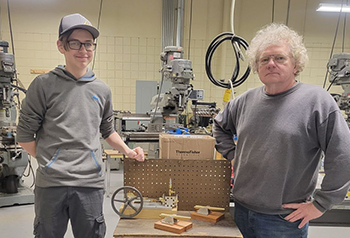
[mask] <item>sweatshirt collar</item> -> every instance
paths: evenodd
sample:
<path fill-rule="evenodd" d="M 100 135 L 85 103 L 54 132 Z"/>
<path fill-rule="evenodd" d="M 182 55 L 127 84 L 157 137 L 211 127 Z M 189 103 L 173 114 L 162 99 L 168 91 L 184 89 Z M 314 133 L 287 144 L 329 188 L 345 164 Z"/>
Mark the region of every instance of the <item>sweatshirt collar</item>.
<path fill-rule="evenodd" d="M 266 97 L 271 98 L 275 98 L 281 96 L 283 96 L 289 94 L 293 92 L 299 87 L 300 83 L 301 82 L 297 81 L 296 82 L 292 87 L 285 91 L 277 94 L 267 94 L 265 90 L 264 86 L 262 87 L 263 93 Z"/>
<path fill-rule="evenodd" d="M 67 79 L 76 81 L 81 82 L 90 82 L 95 80 L 96 78 L 94 72 L 89 68 L 88 68 L 86 73 L 80 78 L 78 79 L 74 76 L 68 71 L 67 71 L 63 65 L 59 65 L 54 69 L 54 73 L 58 75 Z"/>

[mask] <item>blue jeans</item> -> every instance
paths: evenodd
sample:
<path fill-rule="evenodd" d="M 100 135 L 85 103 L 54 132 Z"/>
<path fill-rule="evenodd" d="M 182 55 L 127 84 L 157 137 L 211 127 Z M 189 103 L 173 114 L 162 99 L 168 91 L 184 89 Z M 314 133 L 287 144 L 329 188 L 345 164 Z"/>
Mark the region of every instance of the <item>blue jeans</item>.
<path fill-rule="evenodd" d="M 308 223 L 303 228 L 299 229 L 298 226 L 301 221 L 291 222 L 284 219 L 288 214 L 278 215 L 271 215 L 259 213 L 250 210 L 242 206 L 236 202 L 235 207 L 234 219 L 237 226 L 241 232 L 244 238 L 307 238 L 308 230 Z"/>

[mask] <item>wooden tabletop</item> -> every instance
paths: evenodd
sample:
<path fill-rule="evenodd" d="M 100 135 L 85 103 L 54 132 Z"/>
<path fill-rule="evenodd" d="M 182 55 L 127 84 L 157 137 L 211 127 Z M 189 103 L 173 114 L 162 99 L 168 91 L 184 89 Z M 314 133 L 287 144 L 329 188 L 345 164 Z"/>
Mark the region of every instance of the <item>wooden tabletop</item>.
<path fill-rule="evenodd" d="M 113 237 L 138 238 L 143 237 L 154 238 L 158 237 L 169 238 L 175 237 L 188 238 L 196 237 L 207 238 L 212 238 L 216 237 L 223 238 L 241 238 L 243 237 L 236 226 L 230 214 L 226 212 L 225 219 L 220 221 L 215 224 L 208 222 L 201 221 L 192 219 L 191 222 L 193 222 L 193 228 L 190 229 L 180 234 L 165 231 L 154 228 L 154 223 L 161 219 L 147 219 L 143 218 L 133 219 L 120 219 L 118 224 L 113 234 Z M 189 216 L 191 212 L 181 211 L 176 214 L 180 215 Z"/>
<path fill-rule="evenodd" d="M 119 152 L 119 151 L 111 149 L 105 149 L 104 152 L 106 155 L 111 157 L 112 158 L 123 158 L 124 154 L 123 156 L 123 153 Z M 147 152 L 144 152 L 144 155 L 147 156 Z"/>
<path fill-rule="evenodd" d="M 123 156 L 123 154 L 116 150 L 111 149 L 107 149 L 105 151 L 104 149 L 104 153 L 107 155 L 112 156 Z"/>

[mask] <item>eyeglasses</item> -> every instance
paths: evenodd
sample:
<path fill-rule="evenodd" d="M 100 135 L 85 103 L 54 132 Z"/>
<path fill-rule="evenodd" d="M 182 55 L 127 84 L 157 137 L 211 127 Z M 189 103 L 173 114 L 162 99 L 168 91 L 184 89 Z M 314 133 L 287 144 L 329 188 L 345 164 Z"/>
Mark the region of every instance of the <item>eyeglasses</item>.
<path fill-rule="evenodd" d="M 77 40 L 70 40 L 72 41 L 68 41 L 68 45 L 70 49 L 75 50 L 80 50 L 82 46 L 83 44 L 85 49 L 87 51 L 94 51 L 96 48 L 96 43 L 93 43 L 89 42 L 83 43 Z"/>
<path fill-rule="evenodd" d="M 287 62 L 289 56 L 287 55 L 281 54 L 278 54 L 274 55 L 269 55 L 261 57 L 258 61 L 259 65 L 265 65 L 269 63 L 271 58 L 276 64 L 283 64 Z"/>

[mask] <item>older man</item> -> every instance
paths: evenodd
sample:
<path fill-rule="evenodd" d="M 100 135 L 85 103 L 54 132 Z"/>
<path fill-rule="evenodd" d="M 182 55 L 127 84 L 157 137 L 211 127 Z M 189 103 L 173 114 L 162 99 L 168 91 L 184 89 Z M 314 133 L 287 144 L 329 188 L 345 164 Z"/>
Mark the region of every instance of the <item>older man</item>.
<path fill-rule="evenodd" d="M 319 217 L 334 204 L 342 203 L 350 184 L 350 136 L 349 129 L 336 103 L 328 93 L 320 87 L 299 82 L 296 77 L 303 69 L 308 59 L 305 48 L 302 42 L 302 37 L 285 25 L 277 24 L 271 24 L 257 32 L 251 43 L 247 54 L 253 71 L 258 73 L 260 79 L 264 86 L 250 90 L 230 101 L 226 108 L 215 118 L 214 129 L 214 136 L 216 140 L 216 148 L 229 160 L 234 160 L 234 174 L 235 178 L 233 192 L 235 203 L 235 220 L 244 237 L 249 238 L 259 237 L 280 238 L 307 237 L 309 221 Z M 321 157 L 324 153 L 324 160 L 325 176 L 320 190 L 315 193 L 315 189 Z M 238 140 L 236 145 L 233 140 L 233 135 L 237 135 Z"/>

